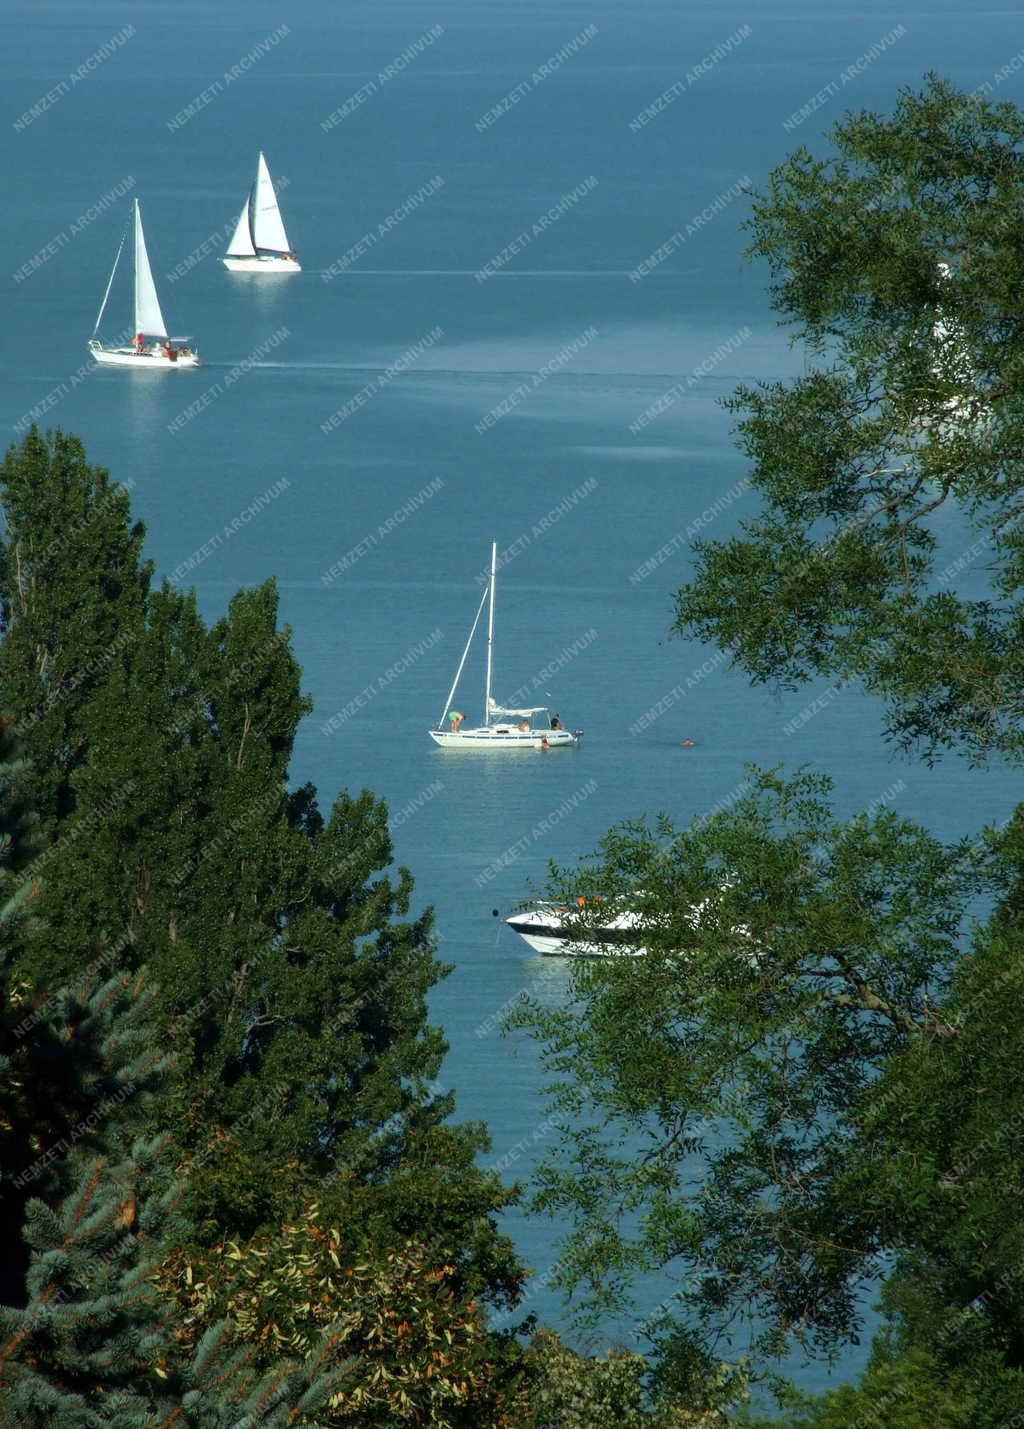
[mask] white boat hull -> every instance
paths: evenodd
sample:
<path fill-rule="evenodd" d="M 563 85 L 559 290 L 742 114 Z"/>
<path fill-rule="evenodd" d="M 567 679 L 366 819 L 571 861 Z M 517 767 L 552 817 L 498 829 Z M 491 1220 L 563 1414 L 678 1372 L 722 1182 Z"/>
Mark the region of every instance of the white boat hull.
<path fill-rule="evenodd" d="M 460 730 L 455 733 L 449 731 L 429 730 L 430 736 L 440 747 L 447 749 L 479 750 L 500 749 L 541 749 L 546 739 L 549 748 L 571 746 L 578 743 L 578 736 L 567 730 L 552 730 L 534 729 L 520 731 L 514 727 L 499 726 Z"/>
<path fill-rule="evenodd" d="M 97 346 L 89 348 L 94 359 L 99 365 L 123 366 L 137 370 L 191 368 L 200 366 L 197 353 L 180 354 L 172 361 L 162 352 L 139 355 L 133 347 L 115 348 L 104 348 Z"/>
<path fill-rule="evenodd" d="M 225 256 L 221 261 L 229 271 L 242 273 L 281 274 L 302 272 L 301 266 L 297 259 L 289 259 L 273 255 L 242 257 Z"/>
<path fill-rule="evenodd" d="M 588 919 L 585 927 L 574 916 L 579 910 L 548 902 L 541 902 L 506 919 L 506 923 L 535 951 L 549 956 L 586 957 L 644 956 L 648 950 L 644 943 L 656 925 L 631 908 L 615 913 L 610 905 L 604 922 L 596 924 Z M 753 969 L 759 965 L 765 950 L 751 941 L 749 927 L 739 923 L 734 930 L 737 940 L 736 955 Z M 706 899 L 693 906 L 687 920 L 695 928 L 700 925 L 702 913 L 710 906 Z"/>
<path fill-rule="evenodd" d="M 646 954 L 646 948 L 636 942 L 639 921 L 635 915 L 627 913 L 612 919 L 608 925 L 594 929 L 588 934 L 572 933 L 559 916 L 560 911 L 546 906 L 506 918 L 507 925 L 521 937 L 532 950 L 547 956 L 576 957 L 636 957 Z"/>

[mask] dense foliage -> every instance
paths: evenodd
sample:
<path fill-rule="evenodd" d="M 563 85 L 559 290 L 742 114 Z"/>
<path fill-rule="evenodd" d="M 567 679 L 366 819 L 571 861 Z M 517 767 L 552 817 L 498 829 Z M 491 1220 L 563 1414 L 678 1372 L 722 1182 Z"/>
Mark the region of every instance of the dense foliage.
<path fill-rule="evenodd" d="M 860 1336 L 867 1301 L 883 1281 L 883 1324 L 862 1382 L 809 1402 L 784 1393 L 785 1423 L 997 1426 L 1024 1416 L 1024 1114 L 1019 1079 L 1024 1003 L 1021 932 L 1024 814 L 948 847 L 911 821 L 877 809 L 842 823 L 832 815 L 827 777 L 752 770 L 730 807 L 680 830 L 666 820 L 613 830 L 588 866 L 556 875 L 555 894 L 593 894 L 641 913 L 647 956 L 575 969 L 580 1006 L 571 1016 L 538 1008 L 526 1015 L 544 1038 L 560 1105 L 577 1113 L 537 1184 L 538 1204 L 575 1218 L 576 1230 L 559 1262 L 563 1281 L 599 1309 L 655 1270 L 676 1287 L 637 1330 L 651 1342 L 661 1384 L 695 1387 L 717 1353 L 749 1348 L 762 1375 L 792 1346 L 832 1354 Z M 752 680 L 789 688 L 810 680 L 857 681 L 884 702 L 889 734 L 909 753 L 1019 763 L 1024 750 L 1021 583 L 1024 389 L 1020 225 L 1024 204 L 1024 119 L 1012 105 L 993 105 L 933 79 L 886 115 L 850 114 L 834 129 L 835 154 L 822 160 L 801 148 L 772 175 L 752 217 L 753 253 L 770 263 L 776 307 L 808 354 L 803 377 L 739 390 L 731 401 L 762 508 L 735 536 L 698 542 L 694 578 L 677 594 L 677 628 L 718 643 Z M 582 933 L 607 902 L 576 913 Z M 962 531 L 962 554 L 950 560 L 950 531 Z M 973 596 L 957 589 L 969 569 Z"/>
<path fill-rule="evenodd" d="M 359 1251 L 381 1256 L 429 1222 L 457 1295 L 512 1298 L 520 1275 L 492 1214 L 509 1198 L 495 1176 L 474 1170 L 474 1154 L 487 1143 L 481 1128 L 450 1123 L 452 1099 L 436 1081 L 445 1043 L 426 1021 L 425 994 L 445 969 L 433 960 L 429 912 L 409 917 L 413 882 L 404 870 L 391 879 L 387 809 L 370 795 L 341 796 L 325 821 L 311 789 L 289 790 L 286 770 L 297 723 L 307 708 L 272 586 L 236 595 L 225 618 L 208 630 L 191 596 L 166 587 L 154 592 L 125 492 L 88 463 L 76 438 L 31 432 L 3 463 L 5 635 L 0 654 L 6 742 L 17 733 L 20 758 L 4 767 L 0 857 L 7 848 L 5 907 L 33 909 L 4 928 L 6 1097 L 0 1128 L 0 1211 L 5 1232 L 4 1299 L 14 1314 L 57 1253 L 67 1224 L 109 1215 L 108 1167 L 88 1190 L 73 1159 L 47 1154 L 95 1127 L 98 1106 L 143 1155 L 161 1205 L 173 1184 L 176 1213 L 160 1233 L 160 1259 L 174 1244 L 199 1250 L 279 1224 L 316 1189 L 332 1215 L 359 1225 Z M 130 1030 L 123 1017 L 114 1042 L 86 1010 L 104 985 L 119 987 L 145 964 L 150 977 L 145 1038 L 161 1084 L 122 1108 L 110 1056 Z M 118 1142 L 127 1169 L 135 1165 L 127 1142 Z"/>
<path fill-rule="evenodd" d="M 447 969 L 433 958 L 430 910 L 411 914 L 412 879 L 404 869 L 391 876 L 387 808 L 369 794 L 340 794 L 325 819 L 311 787 L 289 788 L 288 766 L 297 724 L 308 708 L 272 584 L 236 594 L 223 618 L 207 628 L 190 593 L 151 586 L 151 569 L 141 558 L 142 527 L 131 524 L 127 493 L 87 460 L 76 438 L 32 432 L 5 459 L 0 478 L 6 520 L 0 689 L 31 769 L 29 783 L 49 844 L 38 860 L 47 937 L 27 939 L 15 952 L 15 967 L 43 997 L 100 964 L 105 974 L 146 964 L 157 990 L 160 1046 L 173 1054 L 175 1073 L 154 1115 L 174 1135 L 191 1233 L 199 1240 L 254 1233 L 274 1211 L 252 1166 L 293 1168 L 293 1198 L 328 1178 L 336 1216 L 357 1215 L 384 1244 L 400 1244 L 426 1220 L 435 1226 L 475 1292 L 508 1299 L 519 1273 L 492 1216 L 509 1198 L 496 1176 L 475 1169 L 475 1153 L 487 1144 L 483 1128 L 450 1121 L 454 1098 L 437 1083 L 445 1042 L 426 1017 L 426 994 Z"/>
<path fill-rule="evenodd" d="M 432 1425 L 502 1424 L 515 1377 L 514 1346 L 487 1332 L 482 1313 L 463 1288 L 456 1267 L 423 1243 L 409 1243 L 382 1256 L 361 1258 L 346 1227 L 325 1226 L 318 1203 L 308 1202 L 279 1227 L 242 1244 L 229 1240 L 196 1257 L 179 1252 L 166 1262 L 162 1277 L 180 1301 L 186 1338 L 194 1340 L 211 1320 L 228 1319 L 235 1342 L 249 1347 L 259 1365 L 271 1363 L 282 1354 L 306 1355 L 327 1329 L 348 1364 L 321 1418 L 324 1425 L 372 1425 L 403 1420 Z"/>
<path fill-rule="evenodd" d="M 452 1097 L 437 1080 L 445 1043 L 426 1020 L 425 995 L 446 969 L 433 959 L 430 912 L 411 915 L 412 877 L 391 873 L 387 808 L 369 793 L 339 796 L 325 820 L 312 788 L 290 789 L 287 767 L 297 724 L 307 708 L 272 585 L 235 595 L 224 618 L 207 628 L 191 595 L 152 584 L 126 493 L 89 462 L 75 437 L 31 431 L 0 471 L 7 534 L 0 551 L 4 624 L 0 661 L 0 1193 L 0 1424 L 54 1429 L 396 1424 L 543 1426 L 708 1423 L 647 1399 L 638 1355 L 588 1360 L 544 1334 L 530 1347 L 487 1324 L 489 1303 L 512 1315 L 523 1274 L 493 1217 L 512 1195 L 474 1163 L 487 1133 L 451 1120 Z"/>
<path fill-rule="evenodd" d="M 19 935 L 49 936 L 46 927 L 31 916 L 40 856 L 37 814 L 28 791 L 30 772 L 5 728 L 0 745 L 0 1109 L 0 1222 L 4 1247 L 0 1302 L 0 1423 L 26 1429 L 84 1429 L 104 1425 L 130 1429 L 172 1421 L 202 1429 L 228 1429 L 252 1413 L 271 1429 L 293 1422 L 300 1410 L 316 1411 L 332 1391 L 339 1358 L 331 1337 L 319 1337 L 301 1359 L 279 1361 L 259 1374 L 244 1353 L 228 1345 L 227 1326 L 211 1321 L 190 1353 L 174 1330 L 170 1304 L 155 1280 L 163 1247 L 172 1231 L 178 1190 L 169 1165 L 167 1137 L 146 1131 L 156 1088 L 169 1069 L 169 1056 L 154 1043 L 155 998 L 142 973 L 117 975 L 86 995 L 71 987 L 33 1006 L 26 985 L 12 983 L 9 954 Z"/>
<path fill-rule="evenodd" d="M 804 377 L 739 389 L 731 403 L 763 508 L 736 539 L 697 542 L 696 577 L 678 594 L 677 625 L 729 650 L 754 680 L 790 686 L 814 677 L 860 681 L 886 703 L 893 737 L 932 756 L 951 748 L 980 760 L 994 750 L 1019 757 L 1024 696 L 1021 503 L 1024 420 L 1024 330 L 1021 311 L 1020 215 L 1024 207 L 1024 117 L 1012 103 L 996 104 L 933 79 L 921 93 L 903 93 L 891 115 L 851 114 L 833 129 L 834 154 L 820 160 L 801 147 L 777 170 L 754 207 L 752 252 L 770 265 L 774 303 L 809 357 Z M 964 525 L 962 563 L 936 569 L 938 539 L 953 518 Z M 989 586 L 974 598 L 958 593 L 956 576 L 981 559 Z"/>

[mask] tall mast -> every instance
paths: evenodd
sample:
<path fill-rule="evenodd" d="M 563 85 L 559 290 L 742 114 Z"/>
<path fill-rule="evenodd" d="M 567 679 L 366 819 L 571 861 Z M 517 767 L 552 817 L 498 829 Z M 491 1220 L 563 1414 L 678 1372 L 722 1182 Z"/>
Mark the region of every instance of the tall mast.
<path fill-rule="evenodd" d="M 139 286 L 138 267 L 140 219 L 139 202 L 136 195 L 132 203 L 133 223 L 132 274 L 132 296 L 133 300 L 132 323 L 132 340 L 140 330 L 139 325 Z"/>
<path fill-rule="evenodd" d="M 494 604 L 496 561 L 496 542 L 492 542 L 492 551 L 490 577 L 490 591 L 488 625 L 485 705 L 484 725 L 489 724 L 491 697 L 492 655 L 494 616 Z"/>
<path fill-rule="evenodd" d="M 141 289 L 139 251 L 146 241 L 143 236 L 143 220 L 139 208 L 139 199 L 135 199 L 133 204 L 136 211 L 136 245 L 131 256 L 133 260 L 131 291 L 134 301 L 134 308 L 131 314 L 131 336 L 146 332 L 146 324 L 143 319 L 143 300 L 141 300 Z M 160 332 L 153 335 L 160 338 Z M 152 278 L 149 285 L 153 284 Z"/>

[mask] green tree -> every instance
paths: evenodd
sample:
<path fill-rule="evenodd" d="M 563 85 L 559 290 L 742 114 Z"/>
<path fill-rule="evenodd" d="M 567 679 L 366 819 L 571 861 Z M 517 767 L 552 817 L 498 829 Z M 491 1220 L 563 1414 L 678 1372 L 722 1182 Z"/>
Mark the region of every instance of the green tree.
<path fill-rule="evenodd" d="M 37 807 L 41 830 L 48 837 L 76 805 L 71 779 L 89 755 L 90 731 L 84 715 L 95 692 L 130 649 L 140 629 L 152 567 L 141 559 L 144 528 L 130 520 L 128 491 L 112 482 L 104 469 L 88 464 L 80 440 L 59 431 L 44 439 L 33 426 L 18 448 L 11 448 L 0 470 L 0 483 L 6 527 L 2 562 L 4 638 L 0 648 L 0 684 L 4 705 L 32 771 L 29 792 Z"/>
<path fill-rule="evenodd" d="M 177 1194 L 168 1162 L 166 1137 L 144 1133 L 146 1106 L 169 1060 L 151 1051 L 153 997 L 140 980 L 120 975 L 83 1002 L 64 996 L 46 1019 L 45 1040 L 51 1051 L 50 1082 L 64 1088 L 86 1065 L 104 1066 L 102 1098 L 94 1077 L 81 1082 L 81 1097 L 93 1100 L 88 1114 L 17 1176 L 15 1184 L 28 1182 L 34 1193 L 24 1206 L 22 1233 L 30 1251 L 22 1287 L 10 1286 L 15 1256 L 8 1263 L 4 1298 L 0 1302 L 0 1424 L 65 1429 L 110 1425 L 125 1429 L 174 1422 L 210 1429 L 233 1429 L 250 1414 L 269 1426 L 314 1421 L 299 1411 L 314 1411 L 330 1396 L 341 1355 L 329 1334 L 300 1362 L 279 1358 L 264 1372 L 256 1373 L 249 1356 L 229 1345 L 227 1326 L 211 1323 L 195 1349 L 184 1345 L 157 1278 Z M 27 1060 L 21 1048 L 3 1060 L 0 1117 L 24 1125 L 22 1061 Z M 0 988 L 0 1031 L 7 1033 L 10 1022 L 6 985 Z"/>
<path fill-rule="evenodd" d="M 862 1383 L 790 1410 L 800 1424 L 1002 1424 L 1023 1412 L 1024 1294 L 1019 1064 L 1024 992 L 1020 985 L 1021 819 L 953 848 L 889 813 L 836 822 L 822 781 L 753 773 L 747 795 L 728 812 L 678 831 L 669 823 L 625 826 L 606 837 L 593 866 L 557 878 L 557 893 L 595 893 L 641 912 L 647 956 L 576 969 L 573 1016 L 533 1011 L 566 1106 L 579 1117 L 540 1179 L 539 1202 L 577 1219 L 562 1278 L 600 1307 L 654 1267 L 677 1273 L 681 1287 L 647 1323 L 661 1383 L 681 1387 L 752 1317 L 756 1348 L 769 1359 L 796 1339 L 815 1352 L 835 1351 L 858 1331 L 865 1290 L 885 1277 L 885 1325 Z M 1024 118 L 1015 107 L 963 94 L 933 76 L 920 93 L 903 92 L 890 115 L 847 114 L 833 130 L 834 154 L 821 160 L 801 148 L 772 175 L 752 217 L 753 254 L 769 262 L 775 304 L 809 358 L 803 377 L 739 390 L 731 402 L 762 506 L 733 539 L 697 542 L 694 577 L 676 596 L 677 630 L 721 645 L 754 683 L 859 682 L 884 704 L 889 736 L 929 760 L 954 750 L 973 762 L 1024 754 L 1021 435 L 1024 352 L 1017 315 L 1021 265 L 1017 234 L 1024 193 Z M 982 556 L 989 587 L 973 599 L 956 591 L 955 576 Z M 965 530 L 963 555 L 941 567 L 951 521 Z M 577 914 L 582 931 L 609 906 Z"/>
<path fill-rule="evenodd" d="M 44 994 L 59 990 L 99 960 L 108 971 L 146 965 L 157 989 L 161 1045 L 174 1056 L 174 1071 L 154 1120 L 172 1129 L 186 1186 L 182 1203 L 195 1238 L 248 1237 L 281 1212 L 281 1179 L 289 1169 L 293 1202 L 325 1178 L 340 1217 L 347 1208 L 380 1244 L 400 1243 L 429 1221 L 475 1293 L 509 1298 L 520 1280 L 509 1242 L 496 1231 L 492 1214 L 510 1199 L 496 1176 L 475 1169 L 475 1153 L 487 1143 L 483 1127 L 450 1121 L 454 1098 L 437 1083 L 446 1044 L 426 1018 L 426 993 L 448 970 L 435 960 L 430 911 L 412 913 L 413 880 L 405 869 L 392 874 L 387 808 L 370 794 L 340 795 L 324 819 L 313 788 L 290 789 L 287 770 L 298 724 L 308 709 L 272 583 L 234 596 L 224 617 L 208 629 L 191 595 L 164 586 L 154 591 L 124 495 L 86 461 L 75 438 L 32 434 L 7 456 L 0 480 L 7 517 L 5 641 L 0 648 L 0 692 L 29 755 L 50 772 L 37 784 L 50 842 L 39 858 L 48 937 L 32 939 L 18 956 L 18 971 Z M 267 1175 L 253 1177 L 252 1167 L 276 1168 L 274 1203 Z M 57 770 L 47 751 L 65 750 Z"/>
<path fill-rule="evenodd" d="M 642 1329 L 662 1351 L 678 1389 L 710 1369 L 701 1347 L 743 1320 L 758 1329 L 757 1348 L 769 1355 L 783 1350 L 791 1336 L 825 1349 L 857 1328 L 855 1286 L 890 1244 L 864 1200 L 830 1194 L 877 1111 L 870 1097 L 880 1070 L 908 1039 L 941 1043 L 954 1032 L 942 1002 L 972 881 L 949 870 L 972 859 L 887 810 L 839 824 L 828 807 L 828 780 L 805 774 L 788 779 L 749 772 L 750 791 L 730 809 L 687 829 L 635 825 L 607 835 L 595 866 L 563 878 L 561 887 L 601 893 L 575 916 L 581 932 L 619 902 L 641 918 L 646 955 L 581 966 L 573 979 L 577 999 L 566 1008 L 531 1009 L 525 1017 L 544 1035 L 546 1060 L 557 1076 L 557 1103 L 566 1114 L 561 1155 L 547 1161 L 539 1180 L 539 1205 L 577 1218 L 577 1231 L 560 1261 L 563 1285 L 584 1289 L 595 1312 L 622 1303 L 632 1277 L 670 1268 L 679 1288 Z M 685 1325 L 704 1327 L 696 1341 Z"/>
<path fill-rule="evenodd" d="M 550 1331 L 541 1331 L 533 1338 L 526 1356 L 528 1387 L 513 1423 L 520 1429 L 646 1429 L 722 1429 L 729 1422 L 723 1410 L 713 1405 L 689 1408 L 671 1396 L 658 1395 L 652 1404 L 646 1389 L 647 1365 L 640 1353 L 613 1350 L 603 1357 L 582 1356 L 569 1349 Z M 724 1370 L 712 1386 L 723 1399 L 742 1397 L 742 1386 L 737 1377 Z"/>
<path fill-rule="evenodd" d="M 892 737 L 931 756 L 955 748 L 977 761 L 994 752 L 1020 757 L 1024 694 L 1021 501 L 1024 346 L 1017 311 L 1022 272 L 1017 234 L 1024 195 L 1024 117 L 1012 103 L 994 104 L 933 77 L 920 93 L 903 92 L 891 115 L 849 114 L 833 130 L 834 155 L 819 160 L 802 147 L 773 173 L 751 219 L 752 253 L 770 264 L 774 303 L 813 364 L 800 379 L 740 388 L 731 402 L 763 509 L 733 540 L 696 542 L 696 576 L 677 595 L 677 626 L 727 649 L 753 680 L 790 687 L 807 679 L 858 680 L 885 703 Z M 966 524 L 965 563 L 981 558 L 990 576 L 990 592 L 975 599 L 959 595 L 935 562 L 939 531 L 952 507 Z"/>
<path fill-rule="evenodd" d="M 333 1339 L 321 1341 L 304 1367 L 278 1359 L 264 1376 L 255 1376 L 246 1356 L 227 1346 L 225 1326 L 210 1325 L 193 1355 L 184 1350 L 155 1279 L 175 1193 L 168 1169 L 166 1138 L 145 1135 L 146 1106 L 170 1059 L 152 1046 L 154 998 L 142 975 L 120 974 L 83 997 L 72 987 L 39 1003 L 24 983 L 13 984 L 8 945 L 29 923 L 29 905 L 39 890 L 37 816 L 27 789 L 31 772 L 17 754 L 7 719 L 0 730 L 0 1112 L 0 1234 L 4 1247 L 0 1277 L 0 1423 L 73 1429 L 88 1425 L 151 1426 L 157 1416 L 212 1429 L 229 1429 L 246 1412 L 260 1412 L 269 1424 L 294 1422 L 293 1409 L 324 1402 L 334 1381 L 328 1365 L 338 1358 Z M 45 925 L 33 925 L 34 936 L 49 936 Z"/>

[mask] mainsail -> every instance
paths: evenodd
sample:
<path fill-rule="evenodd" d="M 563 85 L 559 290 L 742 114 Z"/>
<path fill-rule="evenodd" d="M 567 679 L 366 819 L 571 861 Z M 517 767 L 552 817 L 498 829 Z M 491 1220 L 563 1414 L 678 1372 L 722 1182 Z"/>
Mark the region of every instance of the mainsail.
<path fill-rule="evenodd" d="M 252 242 L 255 249 L 281 253 L 291 252 L 270 174 L 263 153 L 259 153 L 257 175 L 252 205 Z"/>
<path fill-rule="evenodd" d="M 229 256 L 246 257 L 255 257 L 255 250 L 252 240 L 250 225 L 250 213 L 252 198 L 251 194 L 243 207 L 232 238 L 227 251 Z"/>
<path fill-rule="evenodd" d="M 134 331 L 152 337 L 167 337 L 167 328 L 160 308 L 149 260 L 142 225 L 139 203 L 136 198 L 134 206 L 134 237 L 135 241 L 134 268 Z"/>

